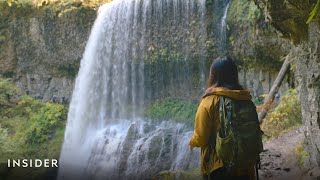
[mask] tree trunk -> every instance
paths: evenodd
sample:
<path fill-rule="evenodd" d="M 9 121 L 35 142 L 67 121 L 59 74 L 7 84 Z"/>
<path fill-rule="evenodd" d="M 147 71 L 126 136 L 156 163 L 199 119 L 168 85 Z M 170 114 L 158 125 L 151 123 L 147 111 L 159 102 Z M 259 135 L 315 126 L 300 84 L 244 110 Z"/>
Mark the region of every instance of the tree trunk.
<path fill-rule="evenodd" d="M 258 119 L 259 117 L 260 124 L 262 124 L 263 120 L 266 116 L 268 112 L 270 105 L 272 102 L 276 93 L 278 92 L 279 88 L 280 87 L 283 80 L 290 66 L 289 57 L 289 55 L 287 55 L 283 64 L 275 81 L 268 95 L 264 101 L 263 107 L 260 113 L 259 114 Z"/>

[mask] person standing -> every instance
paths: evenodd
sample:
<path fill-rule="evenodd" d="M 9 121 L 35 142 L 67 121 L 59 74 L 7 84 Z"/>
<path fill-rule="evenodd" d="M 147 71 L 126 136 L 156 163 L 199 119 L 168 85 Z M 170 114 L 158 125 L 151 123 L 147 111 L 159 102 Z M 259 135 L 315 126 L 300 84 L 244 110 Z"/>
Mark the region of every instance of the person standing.
<path fill-rule="evenodd" d="M 262 142 L 262 132 L 260 128 L 256 110 L 254 105 L 251 100 L 251 96 L 249 91 L 243 89 L 238 80 L 238 71 L 235 63 L 230 57 L 221 57 L 214 60 L 210 68 L 208 83 L 208 87 L 197 109 L 194 125 L 194 132 L 189 143 L 191 150 L 196 147 L 201 148 L 200 159 L 201 173 L 204 179 L 236 179 L 243 180 L 256 178 L 255 166 L 259 158 L 259 153 L 263 151 Z"/>

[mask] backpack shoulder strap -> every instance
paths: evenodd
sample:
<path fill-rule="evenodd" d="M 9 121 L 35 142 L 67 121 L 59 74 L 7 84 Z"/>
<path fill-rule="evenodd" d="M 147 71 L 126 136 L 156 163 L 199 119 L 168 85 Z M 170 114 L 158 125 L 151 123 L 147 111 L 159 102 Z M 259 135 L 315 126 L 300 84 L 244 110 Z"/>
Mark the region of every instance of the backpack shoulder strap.
<path fill-rule="evenodd" d="M 232 99 L 228 98 L 229 97 L 220 96 L 219 99 L 219 116 L 221 127 L 219 132 L 221 137 L 227 137 L 231 128 L 231 124 L 235 116 L 234 107 L 235 104 Z"/>
<path fill-rule="evenodd" d="M 220 96 L 219 99 L 219 112 L 220 126 L 220 130 L 219 132 L 221 137 L 226 137 L 227 132 L 226 131 L 227 128 L 226 127 L 227 123 L 226 125 L 226 118 L 225 114 L 226 116 L 225 103 L 225 98 L 222 96 Z"/>

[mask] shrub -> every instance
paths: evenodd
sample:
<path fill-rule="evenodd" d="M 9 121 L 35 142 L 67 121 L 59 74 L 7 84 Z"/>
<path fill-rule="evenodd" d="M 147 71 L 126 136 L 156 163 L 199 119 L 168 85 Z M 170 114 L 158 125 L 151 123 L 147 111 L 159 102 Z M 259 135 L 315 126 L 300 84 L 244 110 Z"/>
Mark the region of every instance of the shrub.
<path fill-rule="evenodd" d="M 11 115 L 16 116 L 21 116 L 30 117 L 31 114 L 38 111 L 42 106 L 43 103 L 41 101 L 33 99 L 32 97 L 25 95 L 23 96 L 21 96 L 19 101 L 15 107 L 11 109 Z"/>
<path fill-rule="evenodd" d="M 1 143 L 0 150 L 0 154 L 3 154 L 8 152 L 12 152 L 14 148 L 13 145 L 14 147 L 14 145 L 9 138 L 8 132 L 7 129 L 2 128 L 0 123 L 0 145 Z"/>
<path fill-rule="evenodd" d="M 11 81 L 11 79 L 4 79 L 0 78 L 0 107 L 3 106 L 7 106 L 11 104 L 11 98 L 14 96 L 18 93 L 18 89 Z"/>
<path fill-rule="evenodd" d="M 27 132 L 27 137 L 26 139 L 28 143 L 33 144 L 37 144 L 45 142 L 48 140 L 52 139 L 53 133 L 54 135 L 55 130 L 65 119 L 66 115 L 66 111 L 64 107 L 64 106 L 57 104 L 50 103 L 46 103 L 43 107 L 40 108 L 38 112 L 34 113 L 32 113 L 30 118 L 31 124 L 31 125 Z"/>
<path fill-rule="evenodd" d="M 280 135 L 281 133 L 286 131 L 302 123 L 301 118 L 302 120 L 301 113 L 301 106 L 298 97 L 297 91 L 294 89 L 290 89 L 280 100 L 278 106 L 273 109 L 272 112 L 269 113 L 261 126 L 266 135 L 273 137 Z"/>
<path fill-rule="evenodd" d="M 16 97 L 16 102 L 12 103 L 8 106 L 1 106 L 0 127 L 0 162 L 6 162 L 9 157 L 9 159 L 30 158 L 58 158 L 63 140 L 64 130 L 67 114 L 67 110 L 63 105 L 52 103 L 36 100 L 29 96 Z M 0 79 L 0 96 L 3 97 L 7 94 L 13 95 L 17 95 L 18 89 L 9 79 Z"/>
<path fill-rule="evenodd" d="M 301 169 L 303 169 L 305 167 L 305 163 L 308 159 L 309 157 L 309 153 L 305 150 L 303 141 L 302 143 L 299 144 L 294 150 L 294 151 L 298 158 L 298 162 Z"/>

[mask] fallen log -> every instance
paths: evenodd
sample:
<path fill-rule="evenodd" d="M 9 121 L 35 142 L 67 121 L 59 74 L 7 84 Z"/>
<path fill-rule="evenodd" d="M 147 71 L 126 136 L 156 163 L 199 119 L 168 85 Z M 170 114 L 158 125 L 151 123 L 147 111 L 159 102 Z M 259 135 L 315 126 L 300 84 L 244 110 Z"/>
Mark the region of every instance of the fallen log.
<path fill-rule="evenodd" d="M 288 54 L 285 58 L 285 61 L 284 61 L 282 66 L 274 83 L 267 97 L 265 98 L 264 103 L 260 112 L 258 116 L 260 124 L 262 124 L 263 120 L 266 116 L 268 112 L 270 105 L 272 102 L 276 93 L 277 93 L 286 74 L 289 69 L 290 65 L 289 56 Z"/>

